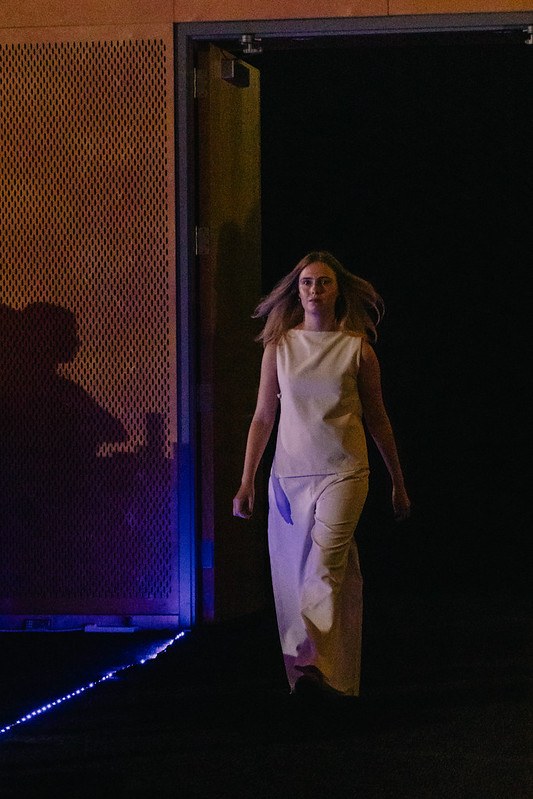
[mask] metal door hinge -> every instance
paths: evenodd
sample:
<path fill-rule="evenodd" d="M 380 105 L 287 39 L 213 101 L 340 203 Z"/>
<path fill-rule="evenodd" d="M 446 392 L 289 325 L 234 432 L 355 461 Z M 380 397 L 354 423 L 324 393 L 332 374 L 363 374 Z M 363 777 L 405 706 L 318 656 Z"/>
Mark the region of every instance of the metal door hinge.
<path fill-rule="evenodd" d="M 244 34 L 240 36 L 240 42 L 243 48 L 243 53 L 247 55 L 254 54 L 260 54 L 263 52 L 263 48 L 259 43 L 263 40 L 259 37 L 254 34 Z"/>

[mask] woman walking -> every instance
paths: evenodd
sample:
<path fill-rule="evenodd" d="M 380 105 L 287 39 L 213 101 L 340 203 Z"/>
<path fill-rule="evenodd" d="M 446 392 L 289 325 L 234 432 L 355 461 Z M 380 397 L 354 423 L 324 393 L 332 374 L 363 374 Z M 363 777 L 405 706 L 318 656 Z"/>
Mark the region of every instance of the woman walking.
<path fill-rule="evenodd" d="M 269 485 L 268 539 L 272 580 L 279 634 L 289 686 L 294 693 L 311 690 L 358 696 L 360 683 L 362 612 L 362 579 L 354 533 L 367 497 L 369 469 L 364 422 L 378 449 L 391 478 L 393 511 L 397 521 L 408 517 L 410 507 L 391 423 L 383 401 L 379 363 L 372 344 L 383 309 L 382 299 L 370 283 L 346 270 L 329 252 L 309 252 L 258 305 L 253 317 L 266 319 L 260 338 L 264 347 L 256 409 L 249 429 L 241 484 L 233 501 L 233 515 L 249 519 L 253 511 L 255 476 L 279 412 L 277 438 Z"/>

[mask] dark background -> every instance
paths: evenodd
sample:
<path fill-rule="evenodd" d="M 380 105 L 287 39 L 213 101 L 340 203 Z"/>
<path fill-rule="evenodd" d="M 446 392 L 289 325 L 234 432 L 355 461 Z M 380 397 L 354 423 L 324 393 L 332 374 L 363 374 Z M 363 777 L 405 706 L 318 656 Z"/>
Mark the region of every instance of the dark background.
<path fill-rule="evenodd" d="M 247 58 L 261 70 L 262 120 L 263 263 L 265 292 L 309 250 L 328 249 L 353 271 L 372 281 L 387 304 L 376 349 L 381 362 L 384 394 L 395 432 L 413 505 L 412 519 L 395 526 L 390 505 L 388 477 L 373 444 L 371 450 L 372 489 L 358 533 L 367 588 L 385 586 L 404 591 L 526 592 L 531 566 L 529 411 L 529 345 L 533 191 L 530 154 L 533 130 L 533 49 L 515 34 L 460 35 L 442 34 L 382 39 L 367 36 L 346 46 L 290 47 Z"/>

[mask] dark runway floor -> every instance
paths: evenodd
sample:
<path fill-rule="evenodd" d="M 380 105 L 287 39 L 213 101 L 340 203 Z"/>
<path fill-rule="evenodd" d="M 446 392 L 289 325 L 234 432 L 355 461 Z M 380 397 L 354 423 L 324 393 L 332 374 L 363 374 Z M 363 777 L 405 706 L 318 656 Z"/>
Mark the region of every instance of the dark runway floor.
<path fill-rule="evenodd" d="M 363 684 L 362 699 L 305 704 L 287 695 L 271 612 L 222 624 L 195 628 L 143 665 L 139 661 L 163 648 L 176 633 L 2 633 L 0 727 L 5 727 L 34 709 L 95 681 L 97 685 L 29 720 L 16 725 L 0 736 L 0 796 L 173 796 L 188 799 L 307 797 L 360 799 L 529 799 L 533 796 L 531 702 L 527 679 L 531 664 L 531 604 L 522 596 L 370 597 L 366 600 Z"/>

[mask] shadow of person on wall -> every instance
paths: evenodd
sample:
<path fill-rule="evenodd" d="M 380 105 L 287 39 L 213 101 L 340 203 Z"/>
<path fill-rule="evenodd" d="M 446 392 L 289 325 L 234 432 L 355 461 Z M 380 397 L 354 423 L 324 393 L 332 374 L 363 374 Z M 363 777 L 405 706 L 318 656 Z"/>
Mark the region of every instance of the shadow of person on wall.
<path fill-rule="evenodd" d="M 0 429 L 2 446 L 0 482 L 4 499 L 1 514 L 2 540 L 5 551 L 1 595 L 39 596 L 45 594 L 57 595 L 58 586 L 67 586 L 70 594 L 81 574 L 80 568 L 91 560 L 91 524 L 98 502 L 98 448 L 104 443 L 125 441 L 127 434 L 121 422 L 96 402 L 86 390 L 60 373 L 58 367 L 73 360 L 80 346 L 75 315 L 63 306 L 47 302 L 32 302 L 19 311 L 2 305 L 0 341 L 1 350 Z M 5 564 L 10 561 L 12 567 L 7 574 Z"/>
<path fill-rule="evenodd" d="M 14 461 L 13 440 L 13 418 L 16 405 L 15 397 L 16 391 L 18 357 L 16 352 L 20 337 L 18 331 L 19 313 L 13 308 L 3 303 L 0 306 L 0 523 L 2 532 L 9 527 L 16 508 L 16 499 L 14 495 L 13 465 Z M 5 561 L 5 552 L 1 552 L 1 560 Z"/>

